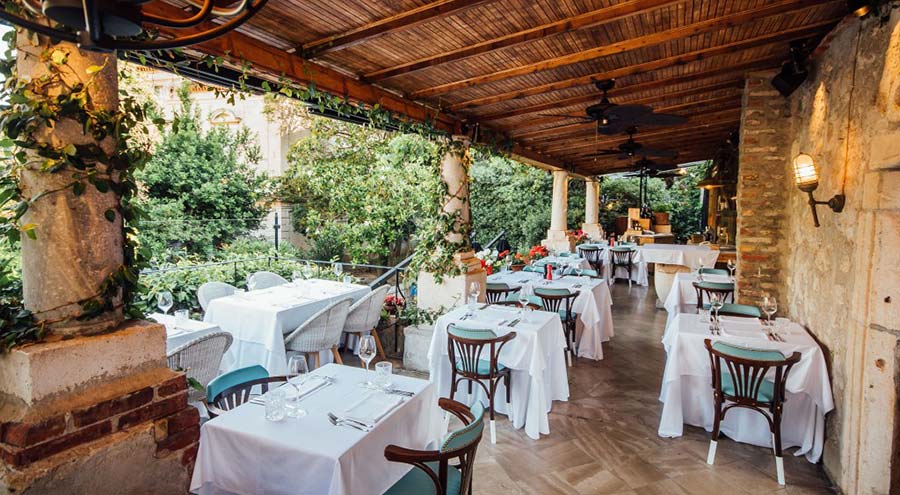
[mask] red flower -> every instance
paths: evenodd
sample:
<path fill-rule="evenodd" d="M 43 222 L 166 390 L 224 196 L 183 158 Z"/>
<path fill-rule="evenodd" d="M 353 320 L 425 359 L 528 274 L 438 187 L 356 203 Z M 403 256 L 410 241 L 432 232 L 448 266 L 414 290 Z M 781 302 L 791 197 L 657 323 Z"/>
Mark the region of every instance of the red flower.
<path fill-rule="evenodd" d="M 498 254 L 498 259 L 502 259 L 506 257 L 509 253 L 511 251 L 507 250 L 504 250 Z"/>
<path fill-rule="evenodd" d="M 487 265 L 486 267 L 486 271 L 487 275 L 492 275 L 493 273 L 493 266 L 491 265 Z"/>

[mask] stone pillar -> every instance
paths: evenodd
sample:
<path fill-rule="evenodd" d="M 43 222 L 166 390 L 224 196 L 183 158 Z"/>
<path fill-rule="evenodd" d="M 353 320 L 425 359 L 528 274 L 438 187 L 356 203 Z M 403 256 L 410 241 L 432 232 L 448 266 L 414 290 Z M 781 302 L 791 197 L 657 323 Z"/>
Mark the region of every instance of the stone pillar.
<path fill-rule="evenodd" d="M 775 73 L 770 71 L 749 74 L 745 84 L 740 131 L 739 160 L 740 165 L 737 194 L 737 284 L 736 302 L 759 306 L 765 293 L 776 297 L 780 306 L 786 302 L 781 292 L 786 283 L 782 261 L 786 223 L 787 187 L 791 187 L 787 176 L 790 147 L 785 129 L 790 127 L 790 103 L 771 86 L 770 82 Z"/>
<path fill-rule="evenodd" d="M 447 186 L 448 194 L 442 208 L 443 213 L 456 216 L 456 220 L 453 230 L 446 234 L 446 241 L 467 247 L 454 254 L 454 260 L 460 271 L 460 275 L 437 277 L 431 273 L 423 271 L 419 273 L 417 282 L 418 288 L 418 306 L 423 309 L 435 310 L 452 308 L 466 302 L 472 282 L 478 282 L 481 288 L 479 300 L 484 301 L 485 295 L 486 274 L 466 241 L 469 230 L 470 216 L 467 163 L 469 162 L 468 153 L 469 141 L 466 137 L 454 136 L 451 147 L 444 156 L 441 165 L 441 179 Z"/>
<path fill-rule="evenodd" d="M 600 184 L 598 180 L 594 178 L 589 178 L 585 180 L 586 193 L 585 200 L 585 220 L 582 226 L 582 230 L 590 239 L 599 240 L 605 236 L 602 228 L 599 223 L 599 208 Z"/>
<path fill-rule="evenodd" d="M 547 234 L 547 238 L 541 243 L 549 249 L 559 251 L 574 251 L 574 240 L 569 234 L 567 224 L 568 186 L 568 172 L 564 170 L 553 170 L 552 210 L 551 211 L 551 225 Z"/>
<path fill-rule="evenodd" d="M 79 301 L 95 296 L 106 277 L 123 264 L 123 235 L 118 196 L 110 191 L 103 193 L 87 183 L 83 194 L 76 196 L 71 185 L 73 170 L 52 173 L 29 169 L 21 175 L 21 189 L 25 198 L 47 193 L 33 203 L 23 222 L 37 224 L 35 239 L 22 238 L 25 303 L 50 329 L 44 342 L 14 348 L 0 357 L 0 491 L 19 494 L 118 493 L 186 493 L 199 439 L 199 411 L 187 404 L 188 394 L 185 374 L 166 367 L 166 332 L 162 325 L 140 321 L 122 321 L 121 295 L 113 301 L 117 308 L 89 321 L 73 322 L 82 311 Z M 88 81 L 87 67 L 100 66 L 88 88 L 96 107 L 117 112 L 117 78 L 115 54 L 84 53 L 70 43 L 53 44 L 41 37 L 34 45 L 30 33 L 18 33 L 17 68 L 21 77 L 34 79 L 46 73 L 47 57 L 67 58 L 64 79 L 69 85 Z M 41 143 L 95 144 L 110 154 L 116 145 L 114 136 L 98 142 L 83 133 L 76 122 L 63 119 L 52 128 L 39 129 L 31 136 Z M 35 89 L 59 92 L 59 84 Z M 112 222 L 105 217 L 108 209 L 116 213 Z M 101 165 L 99 177 L 108 173 Z"/>

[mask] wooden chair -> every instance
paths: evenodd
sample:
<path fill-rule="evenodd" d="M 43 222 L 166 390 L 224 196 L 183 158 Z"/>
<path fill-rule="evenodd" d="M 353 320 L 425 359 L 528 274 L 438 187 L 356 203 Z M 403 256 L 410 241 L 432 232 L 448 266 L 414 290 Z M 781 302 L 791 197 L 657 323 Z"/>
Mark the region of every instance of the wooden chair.
<path fill-rule="evenodd" d="M 522 306 L 520 302 L 516 299 L 518 298 L 511 298 L 507 300 L 503 301 L 499 301 L 492 304 L 496 305 L 517 307 L 521 308 Z M 542 309 L 541 305 L 533 302 L 529 302 L 526 306 L 526 308 L 534 310 L 538 310 Z"/>
<path fill-rule="evenodd" d="M 438 403 L 441 408 L 457 417 L 463 422 L 464 426 L 450 433 L 445 437 L 439 450 L 414 450 L 394 445 L 388 445 L 383 452 L 388 461 L 410 464 L 415 467 L 384 493 L 386 495 L 434 494 L 445 495 L 472 494 L 472 482 L 476 452 L 483 434 L 483 423 L 484 407 L 477 401 L 471 409 L 460 403 L 446 398 L 441 398 Z M 450 465 L 455 459 L 458 464 Z"/>
<path fill-rule="evenodd" d="M 723 275 L 727 276 L 730 275 L 729 271 L 725 269 L 709 268 L 705 268 L 703 267 L 698 270 L 698 273 L 702 274 L 719 275 Z"/>
<path fill-rule="evenodd" d="M 778 483 L 785 484 L 781 439 L 781 422 L 785 398 L 785 386 L 790 370 L 801 358 L 799 351 L 786 358 L 782 353 L 774 350 L 751 349 L 737 346 L 720 341 L 714 343 L 709 339 L 705 339 L 704 343 L 710 358 L 715 405 L 715 416 L 710 446 L 707 461 L 711 466 L 714 462 L 721 423 L 730 409 L 743 408 L 758 412 L 765 417 L 772 433 Z M 768 372 L 774 368 L 774 381 L 766 380 Z"/>
<path fill-rule="evenodd" d="M 216 417 L 249 401 L 253 397 L 252 393 L 255 387 L 259 386 L 262 394 L 268 393 L 271 384 L 280 385 L 287 382 L 287 376 L 272 376 L 243 382 L 232 386 L 218 393 L 206 404 L 211 417 Z"/>
<path fill-rule="evenodd" d="M 573 311 L 574 301 L 578 297 L 578 292 L 570 293 L 568 289 L 556 289 L 541 287 L 535 287 L 534 292 L 535 296 L 539 297 L 542 304 L 542 308 L 546 311 L 553 312 L 558 314 L 563 324 L 567 345 L 567 357 L 568 365 L 572 366 L 573 361 L 577 358 L 576 345 L 575 339 L 576 335 L 576 328 L 577 314 Z"/>
<path fill-rule="evenodd" d="M 617 247 L 609 248 L 612 264 L 612 277 L 613 281 L 617 278 L 616 275 L 617 268 L 621 267 L 626 269 L 628 278 L 629 288 L 632 284 L 632 272 L 634 264 L 633 259 L 636 253 L 635 249 L 631 247 Z"/>
<path fill-rule="evenodd" d="M 448 329 L 448 351 L 451 367 L 451 384 L 450 399 L 454 398 L 459 382 L 464 380 L 468 381 L 468 394 L 473 394 L 473 383 L 477 383 L 487 394 L 489 403 L 491 442 L 496 444 L 495 415 L 495 393 L 499 381 L 503 380 L 506 387 L 506 399 L 508 404 L 511 399 L 511 370 L 497 361 L 504 345 L 516 337 L 516 332 L 511 332 L 499 337 L 491 330 L 461 328 L 452 323 Z M 481 359 L 482 353 L 487 348 L 489 359 Z M 487 385 L 482 381 L 487 381 Z"/>
<path fill-rule="evenodd" d="M 695 289 L 697 297 L 697 313 L 702 309 L 707 309 L 707 304 L 704 303 L 704 296 L 711 301 L 712 294 L 718 294 L 724 304 L 726 299 L 730 297 L 732 304 L 734 301 L 734 289 L 735 287 L 733 283 L 699 282 L 694 281 L 692 284 Z"/>
<path fill-rule="evenodd" d="M 598 272 L 602 272 L 603 263 L 602 254 L 603 250 L 595 246 L 583 246 L 578 248 L 578 250 L 582 257 L 587 260 L 593 269 Z"/>
<path fill-rule="evenodd" d="M 513 288 L 504 283 L 486 283 L 486 302 L 490 304 L 495 304 L 509 299 L 511 295 L 519 292 L 520 288 Z"/>

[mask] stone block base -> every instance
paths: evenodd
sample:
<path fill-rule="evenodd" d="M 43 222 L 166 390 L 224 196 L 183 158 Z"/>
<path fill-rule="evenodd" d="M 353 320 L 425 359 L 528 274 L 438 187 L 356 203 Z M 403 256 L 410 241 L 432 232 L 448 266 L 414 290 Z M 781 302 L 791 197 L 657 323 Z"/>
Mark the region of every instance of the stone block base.
<path fill-rule="evenodd" d="M 423 372 L 429 372 L 429 364 L 427 355 L 430 347 L 434 331 L 432 324 L 406 327 L 404 331 L 404 344 L 403 365 L 404 369 Z"/>
<path fill-rule="evenodd" d="M 548 230 L 547 234 L 547 238 L 540 243 L 550 250 L 557 252 L 574 252 L 575 248 L 575 244 L 574 237 L 570 236 L 567 231 Z"/>
<path fill-rule="evenodd" d="M 482 289 L 479 299 L 482 303 L 485 299 L 484 289 L 486 282 L 486 274 L 473 252 L 455 254 L 456 261 L 462 268 L 463 274 L 451 277 L 444 276 L 439 283 L 432 274 L 427 272 L 420 272 L 417 281 L 417 289 L 418 295 L 417 302 L 418 308 L 435 311 L 447 310 L 466 303 L 471 283 L 475 282 L 479 283 Z"/>
<path fill-rule="evenodd" d="M 584 234 L 591 240 L 598 241 L 604 239 L 604 233 L 602 228 L 599 223 L 584 223 L 581 229 Z"/>

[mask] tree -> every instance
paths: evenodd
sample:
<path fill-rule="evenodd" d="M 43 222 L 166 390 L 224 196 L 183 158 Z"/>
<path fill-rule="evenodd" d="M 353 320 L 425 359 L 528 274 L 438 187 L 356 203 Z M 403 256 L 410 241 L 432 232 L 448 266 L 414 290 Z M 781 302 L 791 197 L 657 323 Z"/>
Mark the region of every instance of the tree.
<path fill-rule="evenodd" d="M 257 228 L 266 213 L 267 181 L 265 176 L 256 173 L 250 166 L 260 160 L 260 152 L 254 138 L 246 128 L 235 131 L 220 126 L 205 132 L 201 126 L 200 116 L 191 103 L 187 83 L 180 90 L 181 106 L 165 132 L 151 160 L 137 176 L 142 190 L 139 205 L 147 214 L 138 227 L 140 243 L 158 258 L 169 248 L 179 249 L 190 254 L 209 254 L 218 247 Z"/>

